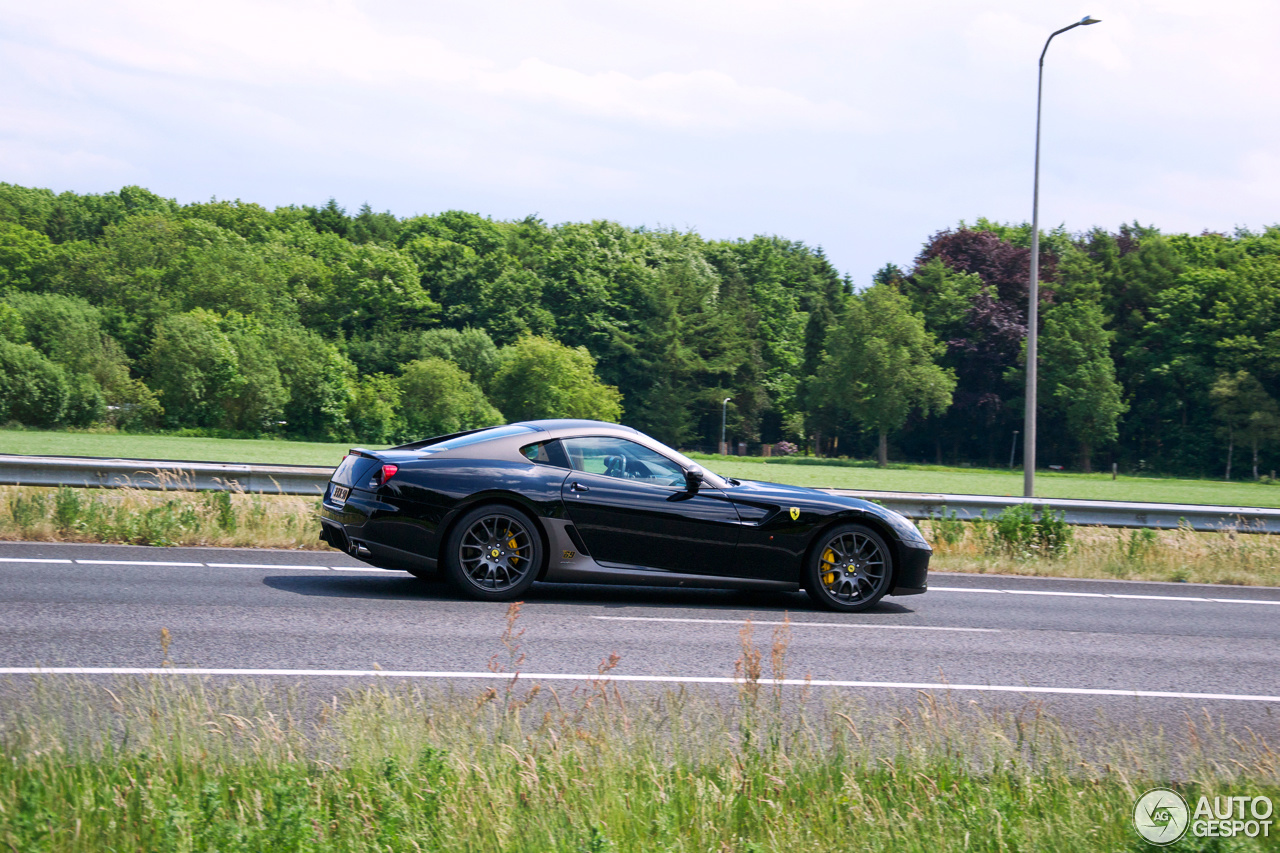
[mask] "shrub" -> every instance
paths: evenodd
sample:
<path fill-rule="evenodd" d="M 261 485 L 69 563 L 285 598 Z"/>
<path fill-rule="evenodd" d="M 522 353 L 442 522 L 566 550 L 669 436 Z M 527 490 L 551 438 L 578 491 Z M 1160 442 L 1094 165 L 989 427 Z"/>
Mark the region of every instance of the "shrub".
<path fill-rule="evenodd" d="M 1073 537 L 1072 528 L 1065 521 L 1065 513 L 1056 513 L 1047 509 L 1037 514 L 1033 504 L 1023 503 L 1006 509 L 993 520 L 991 529 L 992 545 L 1000 552 L 1028 558 L 1038 553 L 1054 557 L 1065 556 L 1069 551 Z"/>
<path fill-rule="evenodd" d="M 66 412 L 70 391 L 65 373 L 61 367 L 55 364 L 29 345 L 0 340 L 0 421 L 12 419 L 29 426 L 53 426 L 61 423 Z"/>

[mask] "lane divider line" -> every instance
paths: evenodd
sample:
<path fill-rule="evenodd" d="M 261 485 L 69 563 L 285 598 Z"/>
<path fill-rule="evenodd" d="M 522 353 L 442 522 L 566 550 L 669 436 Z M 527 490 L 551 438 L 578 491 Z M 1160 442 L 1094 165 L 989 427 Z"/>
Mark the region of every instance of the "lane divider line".
<path fill-rule="evenodd" d="M 1104 598 L 1207 603 L 1241 603 L 1280 606 L 1280 600 L 1262 599 L 1231 599 L 1194 596 L 1177 596 L 1111 593 L 1090 593 L 1059 591 L 994 589 L 957 587 L 930 587 L 929 592 L 948 592 L 992 594 L 1026 595 Z"/>
<path fill-rule="evenodd" d="M 269 564 L 213 563 L 165 561 L 28 558 L 0 557 L 0 563 L 61 564 L 176 567 L 196 567 L 332 571 L 383 573 L 408 573 L 396 570 L 367 566 L 361 567 L 341 566 Z M 1280 606 L 1280 600 L 1262 599 L 1222 598 L 1136 594 L 1076 592 L 1043 590 L 1018 590 L 936 586 L 928 588 L 930 592 L 948 592 L 961 593 L 1099 598 L 1207 603 L 1250 604 Z M 763 622 L 758 624 L 775 624 Z"/>
<path fill-rule="evenodd" d="M 327 570 L 331 567 L 300 564 L 249 564 L 227 563 L 218 563 L 214 562 L 203 564 L 209 567 L 216 568 L 270 569 L 323 570 Z"/>
<path fill-rule="evenodd" d="M 205 676 L 311 677 L 453 679 L 543 681 L 562 681 L 673 684 L 740 685 L 745 683 L 742 678 L 723 677 L 626 675 L 587 673 L 508 673 L 449 671 L 258 669 L 252 668 L 103 667 L 2 667 L 0 675 L 138 675 L 151 676 L 172 675 Z M 1182 699 L 1205 701 L 1228 701 L 1280 703 L 1280 696 L 1267 695 L 1116 689 L 877 681 L 800 679 L 759 679 L 759 684 L 804 687 L 974 692 L 1131 698 Z"/>
<path fill-rule="evenodd" d="M 157 561 L 104 560 L 88 559 L 76 559 L 76 564 L 95 565 L 130 565 L 176 567 L 205 567 L 205 563 L 197 562 Z"/>
<path fill-rule="evenodd" d="M 893 625 L 882 625 L 871 623 L 839 623 L 804 621 L 769 621 L 751 619 L 753 625 L 777 626 L 786 625 L 797 627 L 859 628 L 871 629 L 937 631 L 999 633 L 1003 629 L 960 627 Z M 608 621 L 661 622 L 744 625 L 747 620 L 741 619 L 710 619 L 666 617 L 618 616 L 597 616 L 590 617 L 595 620 Z"/>

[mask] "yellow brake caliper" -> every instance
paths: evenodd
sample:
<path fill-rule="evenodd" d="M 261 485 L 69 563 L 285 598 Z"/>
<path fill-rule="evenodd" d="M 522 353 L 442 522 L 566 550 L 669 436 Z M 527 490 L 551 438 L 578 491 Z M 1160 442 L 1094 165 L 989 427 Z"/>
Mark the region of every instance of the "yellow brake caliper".
<path fill-rule="evenodd" d="M 834 551 L 828 548 L 822 555 L 822 560 L 827 568 L 823 571 L 822 578 L 824 584 L 828 586 L 834 584 L 839 574 L 834 569 L 836 558 Z"/>
<path fill-rule="evenodd" d="M 513 551 L 518 551 L 519 546 L 513 534 L 509 530 L 504 534 L 510 537 L 507 543 L 508 547 Z M 519 562 L 520 558 L 516 555 L 512 554 L 509 561 L 512 566 Z"/>

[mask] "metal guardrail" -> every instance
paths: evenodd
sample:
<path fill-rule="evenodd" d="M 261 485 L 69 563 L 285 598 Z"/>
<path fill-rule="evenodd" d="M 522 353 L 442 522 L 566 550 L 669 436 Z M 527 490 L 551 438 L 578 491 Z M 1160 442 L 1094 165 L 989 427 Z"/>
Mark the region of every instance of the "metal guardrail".
<path fill-rule="evenodd" d="M 1215 531 L 1229 528 L 1248 533 L 1280 533 L 1280 509 L 1266 508 L 1137 502 L 1096 501 L 1065 499 L 885 492 L 864 490 L 823 489 L 828 492 L 877 502 L 916 520 L 955 515 L 957 519 L 970 520 L 995 517 L 1007 508 L 1029 502 L 1039 513 L 1047 510 L 1062 514 L 1068 524 L 1122 528 L 1171 529 L 1186 527 L 1199 531 Z"/>
<path fill-rule="evenodd" d="M 307 466 L 230 464 L 226 463 L 5 455 L 0 455 L 0 485 L 53 486 L 118 488 L 126 487 L 149 490 L 241 491 L 253 493 L 321 496 L 334 469 Z"/>
<path fill-rule="evenodd" d="M 0 455 L 0 485 L 99 487 L 109 488 L 128 487 L 150 490 L 243 491 L 252 493 L 321 496 L 333 469 L 325 467 L 232 464 L 224 463 Z M 917 520 L 953 515 L 963 521 L 995 516 L 1010 507 L 1030 502 L 1037 510 L 1061 513 L 1069 524 L 1130 528 L 1173 529 L 1183 526 L 1204 532 L 1230 528 L 1249 533 L 1280 533 L 1280 509 L 1266 508 L 1036 498 L 1029 500 L 1014 497 L 912 493 L 864 490 L 823 489 L 827 492 L 874 501 Z"/>

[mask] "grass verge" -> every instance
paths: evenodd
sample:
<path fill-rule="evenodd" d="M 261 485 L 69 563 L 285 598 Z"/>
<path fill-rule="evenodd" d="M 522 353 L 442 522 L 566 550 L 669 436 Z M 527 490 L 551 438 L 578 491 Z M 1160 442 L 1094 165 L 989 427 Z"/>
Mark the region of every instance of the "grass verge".
<path fill-rule="evenodd" d="M 1121 530 L 1097 527 L 1060 527 L 1060 539 L 1043 542 L 1008 524 L 1001 528 L 1001 520 L 970 522 L 939 518 L 918 525 L 936 551 L 929 567 L 932 571 L 1021 575 L 1028 576 L 1180 582 L 1251 586 L 1280 586 L 1280 537 L 1257 534 L 1242 534 L 1231 528 L 1216 532 L 1197 532 L 1187 528 L 1172 530 Z"/>
<path fill-rule="evenodd" d="M 749 625 L 744 628 L 737 695 L 619 688 L 601 678 L 567 690 L 503 679 L 497 688 L 457 691 L 414 684 L 361 686 L 326 694 L 259 683 L 215 682 L 177 674 L 141 679 L 41 679 L 7 686 L 8 707 L 0 725 L 0 842 L 12 850 L 319 851 L 720 851 L 868 851 L 1147 850 L 1129 823 L 1135 798 L 1153 786 L 1171 786 L 1194 804 L 1201 795 L 1280 798 L 1280 758 L 1263 733 L 1232 737 L 1210 718 L 1188 719 L 1181 733 L 1098 727 L 1085 742 L 1036 704 L 997 713 L 944 696 L 920 694 L 916 705 L 879 711 L 849 695 L 777 688 L 762 672 L 761 659 L 770 659 L 774 678 L 785 675 L 785 626 L 764 651 L 752 645 Z M 1274 850 L 1273 841 L 1237 839 L 1219 848 L 1189 837 L 1171 849 Z M 601 662 L 602 675 L 619 663 L 615 654 Z"/>
<path fill-rule="evenodd" d="M 135 489 L 89 489 L 25 487 L 0 487 L 0 540 L 89 542 L 165 546 L 205 546 L 318 549 L 326 547 L 319 540 L 318 499 L 295 496 L 274 496 L 228 492 L 150 491 Z"/>

